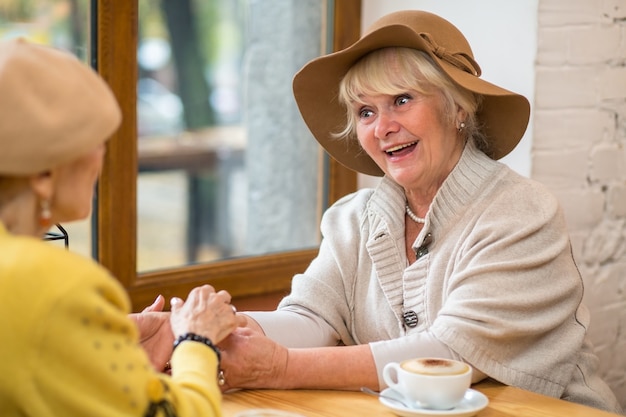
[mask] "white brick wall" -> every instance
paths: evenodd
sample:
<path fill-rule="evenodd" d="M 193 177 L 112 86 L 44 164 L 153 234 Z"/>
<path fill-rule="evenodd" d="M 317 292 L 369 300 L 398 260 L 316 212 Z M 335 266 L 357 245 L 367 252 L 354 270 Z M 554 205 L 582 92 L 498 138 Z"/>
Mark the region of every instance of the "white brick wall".
<path fill-rule="evenodd" d="M 591 311 L 592 319 L 590 334 L 600 358 L 604 378 L 610 384 L 622 404 L 626 408 L 626 0 L 540 0 L 538 12 L 538 45 L 536 67 L 536 85 L 531 176 L 551 188 L 563 205 L 571 233 L 574 252 L 586 286 L 585 302 Z"/>

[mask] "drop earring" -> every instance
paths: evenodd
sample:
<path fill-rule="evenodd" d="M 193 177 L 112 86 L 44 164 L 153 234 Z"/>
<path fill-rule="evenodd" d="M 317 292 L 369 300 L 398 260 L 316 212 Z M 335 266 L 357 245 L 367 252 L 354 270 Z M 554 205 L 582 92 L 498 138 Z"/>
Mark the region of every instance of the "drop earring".
<path fill-rule="evenodd" d="M 52 224 L 51 219 L 51 215 L 50 204 L 49 200 L 42 200 L 40 204 L 41 208 L 39 218 L 39 225 L 43 228 L 49 228 Z"/>
<path fill-rule="evenodd" d="M 466 126 L 465 122 L 461 122 L 458 128 L 458 132 L 461 132 Z"/>

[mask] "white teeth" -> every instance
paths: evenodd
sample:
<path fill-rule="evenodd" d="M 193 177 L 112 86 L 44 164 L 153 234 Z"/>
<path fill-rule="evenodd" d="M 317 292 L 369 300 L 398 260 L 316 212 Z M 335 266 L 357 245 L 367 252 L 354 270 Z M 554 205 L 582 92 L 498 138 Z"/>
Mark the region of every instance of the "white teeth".
<path fill-rule="evenodd" d="M 418 142 L 413 142 L 411 143 L 399 145 L 395 147 L 388 149 L 384 152 L 388 153 L 391 153 L 413 145 L 417 143 Z"/>

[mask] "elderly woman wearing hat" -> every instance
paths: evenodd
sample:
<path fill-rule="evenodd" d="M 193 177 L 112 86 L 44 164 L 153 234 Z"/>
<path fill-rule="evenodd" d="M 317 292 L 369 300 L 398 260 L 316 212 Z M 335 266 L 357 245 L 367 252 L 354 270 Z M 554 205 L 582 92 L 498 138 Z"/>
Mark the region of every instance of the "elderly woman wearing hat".
<path fill-rule="evenodd" d="M 233 314 L 229 293 L 206 286 L 192 290 L 187 300 L 172 299 L 171 328 L 160 326 L 158 318 L 140 315 L 131 321 L 129 300 L 119 283 L 95 262 L 43 241 L 41 237 L 53 223 L 82 219 L 90 213 L 94 184 L 100 172 L 106 141 L 120 124 L 121 114 L 112 92 L 97 74 L 68 53 L 22 40 L 0 42 L 0 221 L 0 328 L 3 332 L 0 389 L 0 408 L 3 416 L 220 416 L 220 392 L 216 379 L 220 356 L 215 345 L 245 321 Z M 164 334 L 164 328 L 170 341 L 176 336 L 170 376 L 155 370 L 138 340 Z M 162 298 L 150 310 L 159 310 Z"/>
<path fill-rule="evenodd" d="M 589 319 L 581 303 L 583 284 L 572 255 L 565 221 L 557 200 L 540 184 L 521 176 L 496 160 L 514 149 L 527 127 L 530 105 L 524 97 L 480 79 L 480 69 L 464 36 L 448 21 L 423 11 L 402 11 L 382 17 L 352 47 L 308 62 L 294 78 L 294 94 L 303 117 L 316 139 L 337 161 L 361 173 L 384 176 L 377 188 L 358 191 L 341 199 L 325 212 L 321 226 L 323 237 L 318 256 L 303 274 L 294 277 L 291 292 L 274 312 L 247 312 L 249 328 L 236 330 L 225 342 L 224 373 L 228 387 L 329 388 L 338 389 L 385 388 L 381 372 L 386 363 L 419 356 L 444 357 L 462 360 L 474 367 L 474 382 L 486 377 L 537 392 L 608 410 L 620 410 L 613 394 L 598 376 L 598 364 L 585 334 Z"/>

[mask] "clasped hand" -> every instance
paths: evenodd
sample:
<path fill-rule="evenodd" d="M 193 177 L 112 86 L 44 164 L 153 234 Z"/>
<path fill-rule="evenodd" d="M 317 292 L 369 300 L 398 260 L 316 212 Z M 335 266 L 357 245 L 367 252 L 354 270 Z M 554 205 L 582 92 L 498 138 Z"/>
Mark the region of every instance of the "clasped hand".
<path fill-rule="evenodd" d="M 139 333 L 139 341 L 146 352 L 154 368 L 159 371 L 165 370 L 172 354 L 173 344 L 176 337 L 186 333 L 194 333 L 207 337 L 217 344 L 223 340 L 239 326 L 245 326 L 247 321 L 244 316 L 236 314 L 236 309 L 230 304 L 231 296 L 225 291 L 216 292 L 211 286 L 205 285 L 191 290 L 186 301 L 176 297 L 172 299 L 172 313 L 164 312 L 165 299 L 160 294 L 154 302 L 139 313 L 130 314 L 129 317 L 136 323 Z"/>
<path fill-rule="evenodd" d="M 170 313 L 162 311 L 165 305 L 165 298 L 160 294 L 152 304 L 143 309 L 141 313 L 133 313 L 128 316 L 136 323 L 139 333 L 139 340 L 143 348 L 146 352 L 154 368 L 159 371 L 164 370 L 171 357 L 174 338 L 170 323 Z"/>

